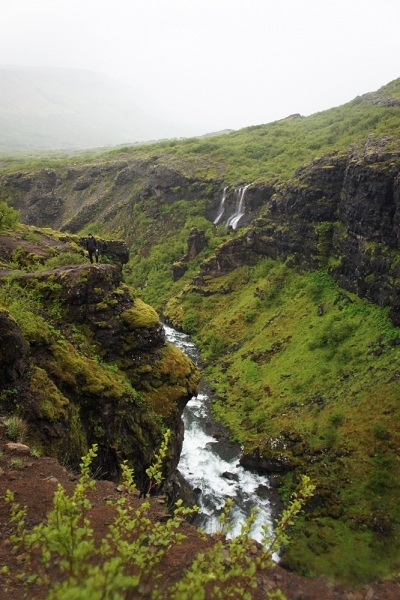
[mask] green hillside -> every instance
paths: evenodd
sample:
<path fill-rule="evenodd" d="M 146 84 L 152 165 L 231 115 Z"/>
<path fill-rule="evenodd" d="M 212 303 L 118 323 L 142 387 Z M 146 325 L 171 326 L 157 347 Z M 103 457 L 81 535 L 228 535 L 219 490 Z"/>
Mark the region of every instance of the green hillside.
<path fill-rule="evenodd" d="M 268 124 L 245 128 L 226 135 L 201 140 L 194 138 L 178 141 L 172 140 L 149 145 L 144 149 L 140 147 L 126 149 L 127 153 L 140 156 L 151 155 L 155 153 L 167 153 L 171 155 L 170 160 L 184 159 L 195 168 L 197 173 L 217 173 L 228 183 L 234 183 L 238 181 L 262 181 L 277 175 L 281 180 L 291 177 L 299 166 L 311 160 L 317 155 L 336 151 L 340 152 L 347 151 L 349 145 L 363 142 L 368 134 L 373 134 L 377 136 L 390 135 L 396 138 L 393 143 L 397 143 L 400 132 L 400 113 L 397 107 L 388 107 L 384 104 L 378 105 L 363 97 L 358 97 L 347 104 L 305 117 L 294 116 Z M 373 96 L 385 100 L 389 98 L 398 99 L 400 94 L 400 79 L 397 79 L 377 91 Z M 121 155 L 121 150 L 115 150 L 111 155 Z M 200 156 L 204 161 L 195 160 Z"/>
<path fill-rule="evenodd" d="M 169 319 L 191 333 L 201 349 L 206 366 L 204 373 L 215 390 L 214 415 L 229 427 L 246 452 L 259 448 L 264 456 L 273 461 L 289 455 L 294 469 L 274 477 L 280 492 L 287 500 L 298 481 L 299 472 L 308 474 L 317 485 L 315 502 L 295 531 L 295 541 L 283 559 L 299 572 L 308 575 L 324 574 L 352 583 L 390 574 L 400 567 L 400 548 L 397 541 L 398 500 L 397 493 L 400 482 L 396 450 L 400 445 L 398 424 L 400 391 L 399 386 L 400 348 L 386 343 L 400 337 L 400 330 L 390 323 L 388 311 L 342 291 L 323 269 L 312 273 L 297 273 L 280 262 L 261 259 L 256 266 L 236 269 L 228 276 L 209 280 L 206 297 L 190 285 L 169 303 L 165 311 Z M 324 305 L 324 313 L 321 317 L 317 308 Z"/>
<path fill-rule="evenodd" d="M 103 155 L 104 158 L 140 157 L 148 157 L 161 154 L 166 163 L 179 165 L 179 169 L 192 175 L 223 178 L 228 184 L 243 181 L 262 181 L 278 175 L 279 179 L 291 177 L 297 168 L 317 156 L 325 153 L 346 151 L 351 144 L 363 143 L 369 133 L 378 136 L 389 135 L 395 137 L 392 144 L 396 145 L 400 134 L 400 114 L 396 106 L 385 106 L 388 99 L 398 100 L 400 95 L 400 77 L 366 97 L 360 96 L 348 103 L 307 117 L 294 116 L 267 124 L 250 127 L 219 136 L 174 140 L 117 148 Z M 36 160 L 14 159 L 4 156 L 3 169 L 61 165 L 70 162 L 69 158 L 54 158 L 48 161 L 44 159 Z M 83 162 L 91 157 L 89 152 L 74 157 L 74 162 Z M 382 104 L 373 104 L 372 99 L 381 99 Z"/>

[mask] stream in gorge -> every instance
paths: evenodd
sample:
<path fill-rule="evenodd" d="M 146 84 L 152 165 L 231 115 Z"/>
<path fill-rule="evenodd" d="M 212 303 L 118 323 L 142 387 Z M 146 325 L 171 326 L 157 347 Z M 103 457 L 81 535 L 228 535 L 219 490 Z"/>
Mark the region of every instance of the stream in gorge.
<path fill-rule="evenodd" d="M 197 503 L 201 511 L 194 523 L 210 534 L 218 530 L 218 516 L 221 512 L 227 499 L 231 498 L 235 501 L 231 511 L 231 535 L 235 536 L 240 533 L 241 525 L 250 514 L 253 507 L 259 511 L 251 534 L 254 539 L 262 541 L 264 524 L 272 525 L 272 509 L 269 497 L 271 491 L 268 478 L 247 470 L 238 464 L 242 451 L 238 444 L 230 443 L 224 438 L 218 440 L 211 436 L 212 428 L 209 399 L 204 390 L 204 385 L 200 381 L 200 393 L 189 401 L 183 413 L 185 432 L 182 452 L 178 468 L 196 494 Z M 167 340 L 174 344 L 189 356 L 195 363 L 199 364 L 199 356 L 196 346 L 189 336 L 164 324 Z"/>

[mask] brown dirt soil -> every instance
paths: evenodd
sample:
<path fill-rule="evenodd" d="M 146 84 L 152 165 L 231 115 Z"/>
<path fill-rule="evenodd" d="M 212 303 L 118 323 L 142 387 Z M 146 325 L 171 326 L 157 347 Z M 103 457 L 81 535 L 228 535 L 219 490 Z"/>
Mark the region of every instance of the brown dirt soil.
<path fill-rule="evenodd" d="M 16 529 L 9 523 L 10 505 L 3 500 L 7 488 L 15 494 L 15 501 L 28 508 L 27 519 L 27 526 L 32 527 L 46 519 L 46 514 L 52 509 L 52 498 L 59 481 L 70 494 L 78 477 L 70 473 L 53 458 L 34 458 L 27 454 L 17 454 L 23 460 L 23 467 L 18 469 L 10 468 L 10 460 L 15 454 L 7 448 L 4 427 L 0 427 L 0 446 L 4 450 L 0 460 L 0 566 L 6 565 L 10 570 L 12 583 L 8 583 L 0 575 L 0 598 L 6 600 L 20 600 L 24 598 L 41 600 L 46 597 L 47 591 L 34 585 L 26 589 L 20 584 L 16 583 L 15 576 L 23 571 L 29 575 L 30 571 L 36 565 L 33 559 L 31 568 L 23 565 L 25 556 L 22 550 L 14 549 L 9 537 Z M 253 595 L 254 600 L 260 600 L 268 597 L 268 592 L 280 588 L 289 600 L 398 600 L 400 596 L 400 578 L 393 580 L 379 580 L 355 590 L 346 589 L 322 577 L 309 579 L 297 575 L 276 566 L 258 573 L 258 586 Z M 179 546 L 172 547 L 160 566 L 161 578 L 157 580 L 158 585 L 165 589 L 178 580 L 193 561 L 197 553 L 205 551 L 212 546 L 216 536 L 208 536 L 205 541 L 191 524 L 184 522 L 181 528 L 186 537 Z M 89 515 L 96 539 L 100 539 L 106 532 L 116 511 L 107 504 L 107 500 L 118 499 L 121 493 L 115 483 L 107 481 L 97 481 L 95 490 L 89 495 L 93 507 Z M 151 499 L 150 519 L 155 522 L 166 520 L 168 514 L 164 506 L 164 497 L 156 497 Z M 152 580 L 143 583 L 142 594 L 126 595 L 127 599 L 149 597 L 152 587 Z M 54 584 L 59 576 L 59 570 L 53 562 L 46 572 Z M 137 507 L 142 501 L 136 496 L 130 501 Z M 254 557 L 260 550 L 256 543 L 252 550 Z"/>

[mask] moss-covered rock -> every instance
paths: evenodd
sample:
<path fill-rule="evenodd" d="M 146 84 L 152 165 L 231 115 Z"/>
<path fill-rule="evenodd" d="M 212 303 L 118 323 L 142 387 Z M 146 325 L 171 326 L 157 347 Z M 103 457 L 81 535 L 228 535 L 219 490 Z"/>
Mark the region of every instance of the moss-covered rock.
<path fill-rule="evenodd" d="M 113 478 L 118 476 L 120 462 L 126 458 L 134 466 L 138 483 L 143 486 L 146 479 L 145 471 L 160 443 L 164 427 L 172 429 L 169 453 L 164 467 L 167 474 L 175 468 L 179 459 L 183 436 L 181 413 L 187 401 L 197 390 L 199 374 L 192 361 L 176 348 L 165 344 L 165 335 L 156 312 L 135 295 L 133 290 L 122 283 L 121 270 L 111 265 L 85 265 L 64 266 L 35 272 L 18 272 L 10 282 L 5 276 L 0 281 L 4 307 L 0 311 L 0 413 L 5 414 L 16 412 L 29 422 L 29 441 L 46 453 L 76 466 L 90 445 L 96 442 L 100 447 L 95 467 L 105 476 Z M 22 333 L 21 328 L 28 333 L 26 339 Z"/>
<path fill-rule="evenodd" d="M 140 298 L 136 298 L 132 307 L 129 309 L 121 313 L 121 319 L 129 330 L 133 330 L 141 328 L 148 328 L 155 327 L 159 321 L 159 317 L 153 308 L 143 302 Z"/>

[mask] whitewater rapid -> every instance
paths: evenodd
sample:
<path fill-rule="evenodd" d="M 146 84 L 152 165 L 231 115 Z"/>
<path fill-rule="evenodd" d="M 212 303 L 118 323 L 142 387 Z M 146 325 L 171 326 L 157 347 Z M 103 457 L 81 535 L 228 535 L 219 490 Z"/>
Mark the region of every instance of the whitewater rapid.
<path fill-rule="evenodd" d="M 251 534 L 254 539 L 261 541 L 263 536 L 263 525 L 267 524 L 272 530 L 272 511 L 268 496 L 270 485 L 267 478 L 246 470 L 238 464 L 241 454 L 240 445 L 229 443 L 225 439 L 217 440 L 211 436 L 210 402 L 200 383 L 201 393 L 187 404 L 183 416 L 185 431 L 182 454 L 178 468 L 195 492 L 200 513 L 196 518 L 196 524 L 208 533 L 213 533 L 218 530 L 218 517 L 227 499 L 231 498 L 235 501 L 231 512 L 232 524 L 231 536 L 236 536 L 240 531 L 241 525 L 250 514 L 253 507 L 259 511 Z M 167 340 L 173 343 L 189 356 L 194 362 L 198 362 L 199 358 L 196 346 L 188 336 L 164 325 Z M 224 477 L 222 473 L 228 473 L 231 479 Z"/>

